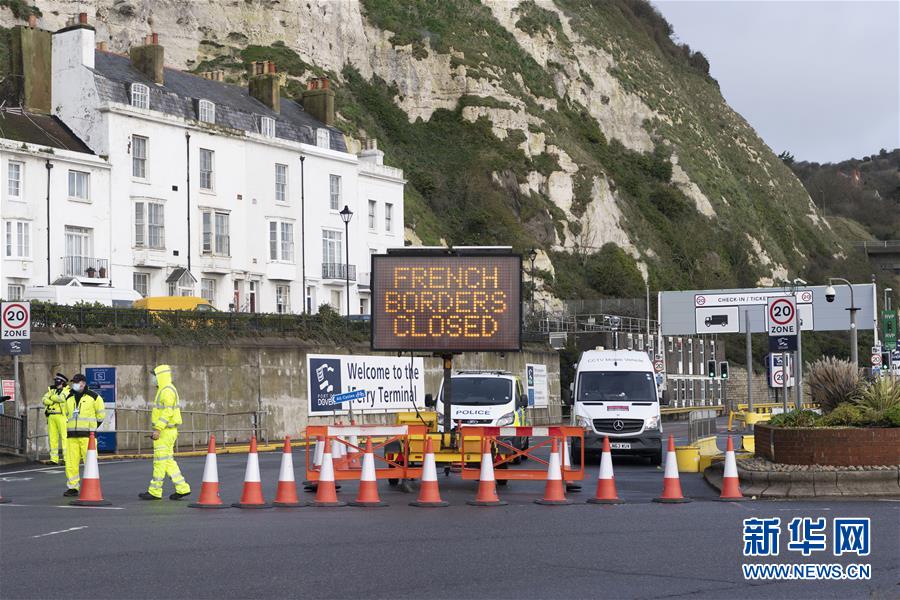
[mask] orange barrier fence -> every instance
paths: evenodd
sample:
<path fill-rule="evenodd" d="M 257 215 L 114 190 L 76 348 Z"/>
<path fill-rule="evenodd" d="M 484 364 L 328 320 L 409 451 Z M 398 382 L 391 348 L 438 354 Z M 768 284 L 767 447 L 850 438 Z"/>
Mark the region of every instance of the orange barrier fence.
<path fill-rule="evenodd" d="M 534 427 L 530 426 L 510 427 L 472 426 L 462 425 L 461 434 L 463 439 L 479 439 L 479 446 L 482 440 L 486 440 L 497 449 L 493 465 L 495 469 L 494 475 L 497 480 L 523 480 L 544 481 L 547 476 L 548 460 L 536 456 L 534 452 L 543 448 L 550 448 L 555 438 L 561 444 L 571 444 L 570 437 L 578 440 L 581 454 L 579 468 L 575 469 L 570 466 L 563 468 L 562 476 L 564 481 L 578 481 L 584 479 L 584 431 L 581 427 L 565 426 L 554 426 Z M 519 449 L 501 438 L 513 437 L 547 438 L 524 450 Z M 518 458 L 526 458 L 540 465 L 540 468 L 528 469 L 518 467 L 514 469 L 504 468 Z M 464 464 L 460 475 L 466 480 L 479 480 L 480 467 L 470 467 Z"/>
<path fill-rule="evenodd" d="M 366 449 L 348 440 L 355 438 L 360 443 L 360 438 L 373 440 L 372 449 L 375 453 L 374 457 L 378 464 L 384 463 L 385 466 L 377 466 L 375 470 L 376 479 L 400 479 L 421 478 L 422 466 L 414 467 L 409 465 L 409 436 L 425 436 L 427 432 L 426 425 L 404 425 L 326 425 L 308 426 L 306 430 L 306 480 L 310 482 L 319 481 L 319 470 L 315 463 L 315 441 L 320 440 L 325 441 L 325 448 L 331 448 L 332 442 L 346 450 L 352 449 L 361 454 Z M 339 463 L 335 459 L 334 474 L 335 480 L 359 480 L 361 468 Z M 377 453 L 387 445 L 399 441 L 404 452 L 395 460 L 391 460 Z M 375 438 L 382 439 L 380 443 L 374 443 Z"/>

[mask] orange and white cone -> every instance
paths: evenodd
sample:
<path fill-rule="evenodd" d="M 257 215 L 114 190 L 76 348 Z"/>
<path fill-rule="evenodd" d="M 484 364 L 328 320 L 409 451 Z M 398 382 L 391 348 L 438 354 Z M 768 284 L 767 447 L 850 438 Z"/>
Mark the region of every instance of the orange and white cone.
<path fill-rule="evenodd" d="M 320 471 L 324 454 L 325 447 L 325 443 L 321 437 L 317 437 L 314 449 L 313 460 L 311 468 L 312 471 Z M 317 482 L 312 480 L 305 480 L 301 483 L 304 487 L 305 491 L 314 492 L 316 489 Z"/>
<path fill-rule="evenodd" d="M 449 506 L 448 502 L 442 500 L 439 491 L 435 460 L 431 438 L 426 436 L 424 450 L 425 452 L 423 461 L 422 474 L 419 495 L 416 501 L 410 502 L 410 506 L 421 507 L 444 507 Z"/>
<path fill-rule="evenodd" d="M 290 437 L 286 435 L 285 439 L 276 494 L 273 504 L 276 507 L 304 507 L 309 505 L 309 503 L 299 501 L 294 474 Z"/>
<path fill-rule="evenodd" d="M 357 448 L 359 444 L 357 436 L 354 434 L 347 437 L 347 442 L 352 445 L 346 446 L 347 458 L 347 469 L 359 469 L 362 467 L 359 456 L 360 454 Z"/>
<path fill-rule="evenodd" d="M 665 466 L 664 477 L 664 486 L 662 496 L 653 499 L 654 502 L 665 503 L 684 503 L 691 502 L 691 500 L 683 496 L 680 483 L 674 439 L 670 434 L 668 441 L 668 447 Z"/>
<path fill-rule="evenodd" d="M 336 471 L 347 470 L 348 468 L 347 447 L 343 442 L 343 438 L 337 437 L 333 440 L 332 450 L 333 454 L 333 466 Z"/>
<path fill-rule="evenodd" d="M 211 434 L 208 444 L 208 452 L 206 458 L 203 474 L 201 489 L 198 501 L 194 503 L 190 503 L 188 506 L 194 508 L 210 508 L 214 509 L 229 508 L 229 506 L 222 503 L 219 493 L 219 483 L 217 469 L 217 460 L 215 438 Z"/>
<path fill-rule="evenodd" d="M 87 454 L 85 460 L 85 465 L 78 499 L 70 501 L 69 505 L 82 506 L 104 506 L 111 505 L 111 502 L 104 500 L 102 494 L 99 472 L 95 437 L 93 432 L 90 433 Z"/>
<path fill-rule="evenodd" d="M 326 444 L 322 464 L 316 489 L 316 493 L 315 500 L 312 505 L 316 507 L 339 507 L 346 506 L 346 503 L 338 500 L 336 493 L 336 489 L 334 477 L 334 467 L 332 457 L 332 453 L 340 444 L 335 440 L 331 440 L 331 448 L 328 447 L 328 439 L 326 438 Z"/>
<path fill-rule="evenodd" d="M 257 442 L 254 435 L 251 439 L 242 493 L 240 501 L 232 504 L 233 507 L 259 509 L 272 507 L 268 503 L 267 505 L 263 496 L 259 470 L 257 447 Z"/>
<path fill-rule="evenodd" d="M 565 497 L 565 487 L 562 479 L 561 464 L 563 460 L 560 447 L 557 439 L 553 437 L 551 446 L 545 490 L 543 498 L 534 500 L 535 503 L 545 505 L 568 505 L 573 503 Z"/>
<path fill-rule="evenodd" d="M 486 437 L 482 441 L 482 448 L 481 465 L 477 495 L 475 499 L 467 501 L 467 504 L 474 506 L 503 506 L 508 503 L 500 500 L 496 491 L 496 484 L 493 466 L 493 459 L 490 443 Z"/>
<path fill-rule="evenodd" d="M 625 502 L 618 497 L 614 479 L 613 466 L 610 446 L 608 437 L 604 435 L 600 468 L 595 496 L 587 500 L 588 503 L 597 504 L 619 504 Z"/>
<path fill-rule="evenodd" d="M 374 455 L 372 447 L 371 438 L 367 438 L 366 447 L 363 459 L 358 492 L 356 499 L 348 504 L 351 506 L 362 507 L 383 507 L 388 505 L 380 500 L 378 492 Z"/>
<path fill-rule="evenodd" d="M 745 499 L 740 489 L 733 443 L 730 435 L 727 440 L 724 469 L 721 492 L 719 500 L 724 501 L 736 501 Z"/>
<path fill-rule="evenodd" d="M 570 450 L 570 445 L 567 438 L 565 437 L 564 448 L 563 473 L 570 470 L 572 466 Z M 582 488 L 581 484 L 576 481 L 566 481 L 566 491 L 580 491 Z"/>

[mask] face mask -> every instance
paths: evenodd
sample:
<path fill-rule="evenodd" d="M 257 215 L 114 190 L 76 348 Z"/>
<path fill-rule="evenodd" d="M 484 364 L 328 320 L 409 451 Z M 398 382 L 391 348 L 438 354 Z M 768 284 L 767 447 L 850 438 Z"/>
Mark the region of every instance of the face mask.
<path fill-rule="evenodd" d="M 71 386 L 74 391 L 79 393 L 83 391 L 84 387 L 84 383 L 76 383 Z"/>

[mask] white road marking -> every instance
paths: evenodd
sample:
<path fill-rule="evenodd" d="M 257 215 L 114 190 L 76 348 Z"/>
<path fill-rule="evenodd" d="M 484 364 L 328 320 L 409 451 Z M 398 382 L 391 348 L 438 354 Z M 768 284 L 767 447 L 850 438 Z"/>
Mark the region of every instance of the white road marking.
<path fill-rule="evenodd" d="M 54 472 L 58 473 L 63 472 L 63 467 L 59 466 L 52 466 L 54 467 L 49 467 L 12 471 L 0 472 L 0 476 L 6 477 L 5 476 L 23 473 L 40 472 Z M 103 465 L 121 464 L 133 462 L 139 462 L 134 459 L 126 459 L 124 460 L 101 461 Z"/>
<path fill-rule="evenodd" d="M 28 481 L 34 479 L 31 477 L 0 477 L 0 481 L 7 482 Z"/>
<path fill-rule="evenodd" d="M 44 508 L 78 508 L 85 509 L 83 508 L 109 510 L 123 510 L 125 507 L 99 506 L 83 506 L 61 505 L 32 505 L 12 503 L 7 503 L 5 504 L 0 504 L 0 508 L 5 507 L 21 507 Z"/>
<path fill-rule="evenodd" d="M 48 471 L 57 470 L 61 467 L 47 467 L 43 468 L 31 469 L 15 471 L 2 472 L 3 477 L 4 476 L 22 473 L 39 472 L 44 472 Z"/>
<path fill-rule="evenodd" d="M 48 533 L 32 536 L 32 538 L 39 538 L 68 532 L 80 530 L 87 528 L 89 526 L 80 526 L 74 527 L 64 530 L 54 531 Z"/>

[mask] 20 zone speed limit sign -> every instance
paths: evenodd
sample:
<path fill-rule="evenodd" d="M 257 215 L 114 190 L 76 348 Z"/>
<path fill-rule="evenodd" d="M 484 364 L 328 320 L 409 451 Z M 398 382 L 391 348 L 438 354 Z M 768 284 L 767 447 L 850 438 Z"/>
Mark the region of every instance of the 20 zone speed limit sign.
<path fill-rule="evenodd" d="M 31 321 L 30 302 L 2 302 L 0 306 L 0 341 L 2 341 L 2 353 L 7 354 L 30 354 Z"/>
<path fill-rule="evenodd" d="M 770 336 L 793 336 L 797 335 L 797 314 L 795 297 L 777 297 L 768 299 L 767 314 L 768 328 Z"/>

